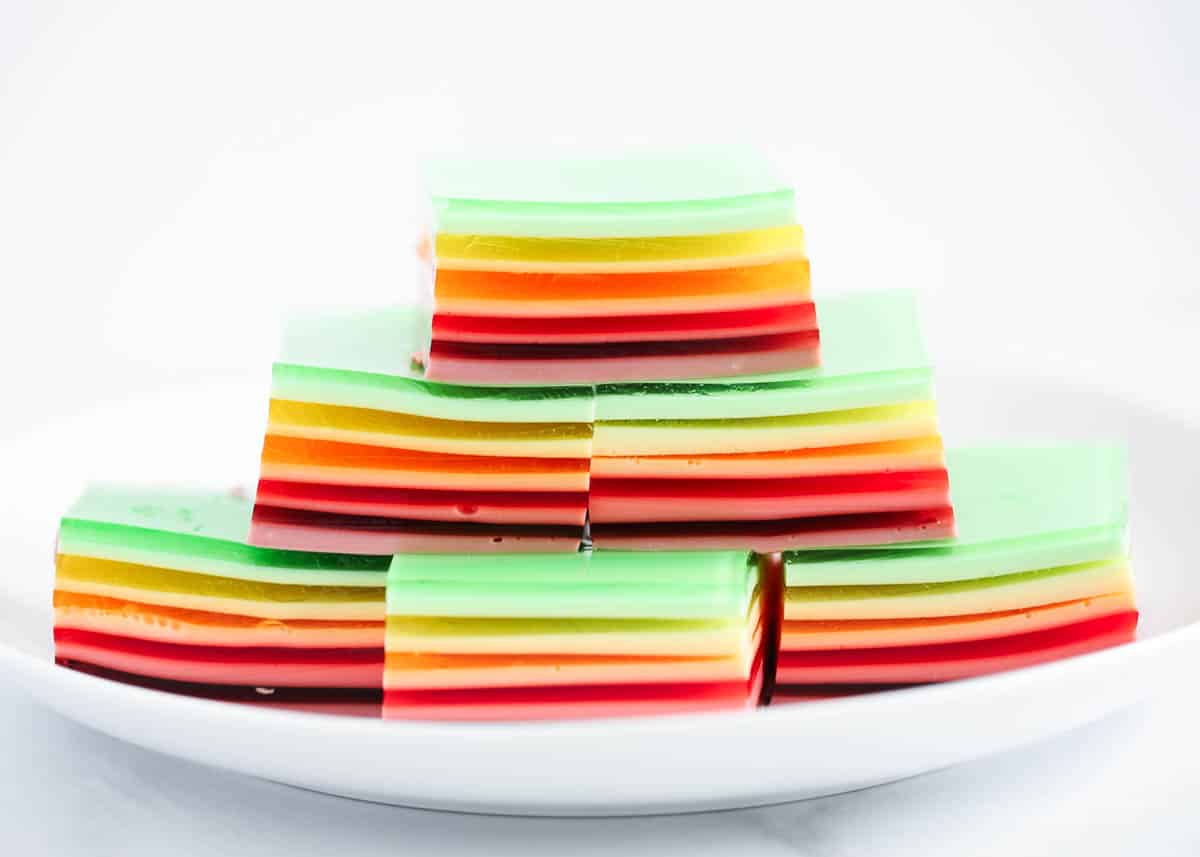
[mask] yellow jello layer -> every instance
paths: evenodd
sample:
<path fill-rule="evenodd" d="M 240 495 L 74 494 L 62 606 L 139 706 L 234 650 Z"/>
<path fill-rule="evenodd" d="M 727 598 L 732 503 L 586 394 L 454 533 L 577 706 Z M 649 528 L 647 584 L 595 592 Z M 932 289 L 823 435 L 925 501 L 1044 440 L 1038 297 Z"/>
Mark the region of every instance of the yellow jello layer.
<path fill-rule="evenodd" d="M 381 621 L 385 618 L 384 587 L 288 585 L 189 573 L 137 564 L 63 554 L 56 557 L 56 588 L 65 592 L 157 605 L 240 615 L 259 618 Z"/>
<path fill-rule="evenodd" d="M 592 458 L 591 471 L 593 476 L 615 478 L 689 478 L 794 477 L 891 471 L 936 469 L 944 466 L 944 451 L 940 437 L 932 435 L 913 439 L 843 446 L 728 454 L 606 457 Z"/>
<path fill-rule="evenodd" d="M 446 654 L 544 654 L 721 656 L 744 645 L 750 630 L 758 624 L 758 618 L 730 620 L 578 619 L 538 618 L 479 618 L 390 616 L 386 620 L 388 650 Z"/>
<path fill-rule="evenodd" d="M 1113 560 L 981 579 L 940 583 L 864 586 L 789 587 L 785 590 L 784 621 L 815 620 L 867 620 L 940 617 L 1009 611 L 1133 591 L 1128 561 L 1122 557 Z"/>
<path fill-rule="evenodd" d="M 804 231 L 796 224 L 756 230 L 708 235 L 669 236 L 649 238 L 540 238 L 440 233 L 435 238 L 436 264 L 439 270 L 475 270 L 521 272 L 571 272 L 576 273 L 682 271 L 757 265 L 805 257 Z"/>
<path fill-rule="evenodd" d="M 592 444 L 594 456 L 698 455 L 728 453 L 751 453 L 851 445 L 923 438 L 937 433 L 936 405 L 932 400 L 912 403 L 801 415 L 722 420 L 676 420 L 600 422 L 596 424 Z"/>
<path fill-rule="evenodd" d="M 763 309 L 810 300 L 810 289 L 788 287 L 774 289 L 704 296 L 684 295 L 668 295 L 650 298 L 628 297 L 601 301 L 581 299 L 551 298 L 532 300 L 510 300 L 500 297 L 478 298 L 443 297 L 439 294 L 436 299 L 436 312 L 443 314 L 523 318 L 644 315 L 679 314 Z"/>
<path fill-rule="evenodd" d="M 592 425 L 584 423 L 503 423 L 442 420 L 368 409 L 313 404 L 272 399 L 269 406 L 268 433 L 278 436 L 390 447 L 425 452 L 516 457 L 587 458 L 591 455 Z"/>

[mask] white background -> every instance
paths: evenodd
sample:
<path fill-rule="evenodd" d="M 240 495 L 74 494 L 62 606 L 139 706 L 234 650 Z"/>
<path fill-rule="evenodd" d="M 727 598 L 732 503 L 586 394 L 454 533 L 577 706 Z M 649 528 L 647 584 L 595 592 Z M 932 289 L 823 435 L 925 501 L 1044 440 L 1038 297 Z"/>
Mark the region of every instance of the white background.
<path fill-rule="evenodd" d="M 244 371 L 267 365 L 281 313 L 321 303 L 404 300 L 417 215 L 415 164 L 420 152 L 456 145 L 748 141 L 767 146 L 794 176 L 819 293 L 898 284 L 922 289 L 937 321 L 930 331 L 935 353 L 967 344 L 990 359 L 1116 384 L 1137 398 L 1140 378 L 1153 372 L 1159 392 L 1194 397 L 1200 298 L 1200 4 L 1176 3 L 572 3 L 67 3 L 0 0 L 0 338 L 6 432 L 24 432 L 79 409 L 202 370 Z M 356 806 L 187 767 L 92 736 L 38 709 L 0 684 L 0 837 L 35 853 L 119 853 L 125 848 L 268 853 L 347 844 L 346 853 L 418 853 L 456 842 L 469 854 L 527 847 L 530 853 L 561 853 L 578 844 L 593 853 L 763 850 L 845 854 L 919 850 L 923 853 L 1043 853 L 1082 838 L 1094 852 L 1195 853 L 1200 831 L 1193 815 L 1200 772 L 1163 734 L 1186 740 L 1195 705 L 1158 704 L 1047 747 L 878 791 L 772 811 L 628 823 L 502 822 Z"/>

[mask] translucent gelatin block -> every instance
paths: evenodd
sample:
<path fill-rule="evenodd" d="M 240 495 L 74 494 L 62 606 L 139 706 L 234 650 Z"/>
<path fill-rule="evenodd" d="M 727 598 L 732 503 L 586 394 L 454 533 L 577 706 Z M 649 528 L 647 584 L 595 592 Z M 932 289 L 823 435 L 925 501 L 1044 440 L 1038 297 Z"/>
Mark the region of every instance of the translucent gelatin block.
<path fill-rule="evenodd" d="M 61 520 L 57 552 L 54 600 L 56 657 L 62 662 L 170 682 L 255 687 L 380 688 L 383 665 L 385 580 L 390 557 L 306 553 L 253 547 L 244 542 L 252 514 L 249 501 L 225 495 L 111 485 L 92 485 Z"/>
<path fill-rule="evenodd" d="M 791 192 L 762 159 L 744 151 L 678 152 L 676 161 L 661 156 L 535 162 L 445 161 L 431 167 L 433 227 L 422 252 L 430 267 L 433 297 L 429 347 L 419 352 L 428 379 L 448 382 L 496 385 L 569 384 L 646 381 L 784 371 L 818 364 L 819 334 L 810 296 L 809 270 L 803 231 L 794 221 Z M 516 175 L 529 180 L 529 188 L 513 185 Z"/>
<path fill-rule="evenodd" d="M 960 537 L 942 545 L 785 553 L 785 588 L 778 674 L 780 684 L 898 684 L 947 680 L 1026 665 L 1093 650 L 1133 639 L 1138 617 L 1126 550 L 1126 495 L 1124 454 L 1118 447 L 1085 445 L 953 450 L 947 454 Z"/>
<path fill-rule="evenodd" d="M 922 348 L 912 294 L 882 291 L 822 302 L 830 353 L 823 367 L 805 372 L 727 380 L 711 379 L 684 384 L 604 385 L 598 391 L 589 510 L 594 542 L 599 547 L 643 550 L 742 547 L 760 551 L 943 539 L 953 534 L 953 516 L 933 397 L 931 372 Z"/>
<path fill-rule="evenodd" d="M 406 311 L 342 313 L 292 322 L 285 331 L 281 360 L 273 368 L 272 394 L 250 540 L 255 544 L 293 549 L 373 554 L 406 551 L 575 551 L 580 544 L 586 514 L 594 396 L 589 388 L 508 389 L 448 386 L 423 380 L 410 367 L 411 348 L 401 335 L 413 317 Z"/>
<path fill-rule="evenodd" d="M 762 680 L 765 610 L 758 570 L 744 552 L 636 554 L 585 551 L 571 555 L 397 555 L 389 573 L 384 715 L 391 718 L 480 719 L 583 717 L 756 705 Z"/>

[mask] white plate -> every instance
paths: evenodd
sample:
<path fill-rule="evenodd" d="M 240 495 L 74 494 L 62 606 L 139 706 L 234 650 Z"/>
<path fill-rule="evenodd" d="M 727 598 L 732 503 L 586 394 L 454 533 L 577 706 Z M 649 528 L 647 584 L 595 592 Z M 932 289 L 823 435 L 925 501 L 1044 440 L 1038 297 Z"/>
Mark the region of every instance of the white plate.
<path fill-rule="evenodd" d="M 53 666 L 49 650 L 51 563 L 56 519 L 85 478 L 252 480 L 265 401 L 263 385 L 227 380 L 134 398 L 43 427 L 11 444 L 0 462 L 10 487 L 1 512 L 9 554 L 0 589 L 0 669 L 61 714 L 119 738 L 183 758 L 323 792 L 411 806 L 516 814 L 636 814 L 738 807 L 830 794 L 899 779 L 1029 742 L 1100 718 L 1180 676 L 1189 675 L 1200 650 L 1200 585 L 1186 541 L 1195 530 L 1192 487 L 1200 483 L 1200 458 L 1195 455 L 1196 426 L 1106 394 L 1040 380 L 978 375 L 942 378 L 939 389 L 945 433 L 951 443 L 1018 437 L 1127 437 L 1132 451 L 1135 564 L 1143 617 L 1139 642 L 1116 649 L 1002 675 L 929 687 L 739 713 L 575 722 L 479 725 L 393 722 L 259 709 L 138 689 Z"/>

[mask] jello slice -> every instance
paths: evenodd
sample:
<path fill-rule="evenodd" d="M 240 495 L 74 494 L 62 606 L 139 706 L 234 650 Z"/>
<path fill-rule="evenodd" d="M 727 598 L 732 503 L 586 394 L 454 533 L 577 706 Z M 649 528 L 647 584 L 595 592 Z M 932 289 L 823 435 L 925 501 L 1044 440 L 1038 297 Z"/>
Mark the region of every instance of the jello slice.
<path fill-rule="evenodd" d="M 385 716 L 401 718 L 481 719 L 594 716 L 751 705 L 760 688 L 764 622 L 758 570 L 744 552 L 666 553 L 655 556 L 587 551 L 571 555 L 502 556 L 488 561 L 474 555 L 397 555 L 389 575 Z"/>
<path fill-rule="evenodd" d="M 586 511 L 594 396 L 587 388 L 515 389 L 449 386 L 422 380 L 410 367 L 412 312 L 385 310 L 294 319 L 285 329 L 281 360 L 275 364 L 261 471 L 249 541 L 264 547 L 349 554 L 387 554 L 404 551 L 575 551 L 581 542 Z"/>
<path fill-rule="evenodd" d="M 947 452 L 959 537 L 942 545 L 785 553 L 785 585 L 778 674 L 780 684 L 846 685 L 905 684 L 963 678 L 1093 651 L 1133 639 L 1138 617 L 1125 545 L 1126 505 L 1124 454 L 1120 448 L 1102 445 L 982 448 Z"/>
<path fill-rule="evenodd" d="M 58 660 L 155 680 L 207 685 L 326 688 L 379 688 L 383 662 L 385 580 L 388 557 L 354 557 L 264 549 L 249 546 L 243 540 L 250 521 L 250 504 L 242 499 L 218 494 L 112 485 L 92 485 L 68 512 L 60 526 L 55 585 L 55 647 Z"/>

